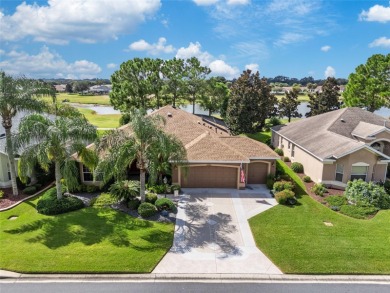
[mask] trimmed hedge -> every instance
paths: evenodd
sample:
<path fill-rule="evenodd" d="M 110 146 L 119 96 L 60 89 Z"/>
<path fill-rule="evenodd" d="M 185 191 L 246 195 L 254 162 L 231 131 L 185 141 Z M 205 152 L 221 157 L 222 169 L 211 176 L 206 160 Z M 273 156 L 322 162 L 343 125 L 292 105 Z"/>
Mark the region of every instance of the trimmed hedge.
<path fill-rule="evenodd" d="M 283 156 L 284 154 L 283 150 L 279 148 L 277 148 L 274 150 L 276 154 L 277 153 L 279 156 Z"/>
<path fill-rule="evenodd" d="M 302 178 L 304 182 L 308 183 L 312 182 L 311 178 L 308 176 L 303 176 L 303 178 Z"/>
<path fill-rule="evenodd" d="M 278 203 L 281 204 L 287 204 L 292 205 L 296 203 L 295 196 L 294 192 L 290 190 L 284 190 L 275 194 L 275 198 Z"/>
<path fill-rule="evenodd" d="M 292 182 L 288 181 L 278 181 L 273 184 L 273 190 L 277 192 L 279 192 L 285 190 L 293 190 L 294 188 L 294 184 Z"/>
<path fill-rule="evenodd" d="M 77 210 L 83 208 L 84 204 L 79 198 L 63 196 L 59 201 L 56 194 L 56 189 L 55 187 L 48 190 L 44 193 L 40 199 L 37 204 L 37 211 L 42 214 L 49 215 L 55 215 L 64 213 Z"/>
<path fill-rule="evenodd" d="M 291 165 L 291 169 L 296 173 L 302 173 L 304 172 L 304 168 L 302 164 L 298 162 L 293 162 Z"/>
<path fill-rule="evenodd" d="M 24 190 L 23 188 L 23 193 L 30 195 L 31 195 L 37 192 L 37 187 L 35 186 L 28 186 L 30 187 L 26 187 Z"/>
<path fill-rule="evenodd" d="M 176 210 L 177 210 L 175 205 L 170 199 L 166 198 L 161 198 L 156 200 L 155 205 L 159 211 L 164 210 L 176 212 Z"/>
<path fill-rule="evenodd" d="M 156 214 L 157 213 L 157 209 L 153 204 L 146 202 L 143 203 L 142 202 L 138 208 L 138 213 L 141 217 L 146 218 L 148 218 Z"/>
<path fill-rule="evenodd" d="M 158 197 L 157 194 L 153 193 L 147 193 L 145 196 L 145 202 L 150 203 L 154 205 Z"/>

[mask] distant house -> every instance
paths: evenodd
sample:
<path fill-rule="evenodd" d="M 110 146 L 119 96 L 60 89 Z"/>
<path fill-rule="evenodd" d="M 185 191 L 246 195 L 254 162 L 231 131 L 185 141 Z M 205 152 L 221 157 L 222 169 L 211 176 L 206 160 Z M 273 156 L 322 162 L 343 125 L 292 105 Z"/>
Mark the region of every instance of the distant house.
<path fill-rule="evenodd" d="M 275 172 L 275 161 L 278 157 L 276 153 L 270 149 L 267 145 L 246 137 L 238 136 L 231 136 L 223 126 L 176 108 L 170 106 L 166 106 L 148 115 L 160 115 L 166 119 L 166 123 L 162 130 L 177 137 L 183 144 L 187 152 L 188 168 L 186 171 L 181 167 L 175 167 L 172 171 L 172 183 L 178 184 L 182 187 L 201 188 L 233 188 L 240 189 L 245 188 L 247 184 L 265 184 L 267 179 L 267 175 Z M 82 182 L 86 184 L 96 184 L 90 171 L 80 163 L 80 173 Z M 136 165 L 135 163 L 129 168 L 129 172 L 137 173 Z M 119 129 L 123 131 L 129 131 L 129 125 L 124 125 Z M 241 173 L 244 174 L 245 180 L 242 180 Z"/>
<path fill-rule="evenodd" d="M 55 85 L 55 89 L 57 93 L 58 92 L 61 93 L 66 91 L 66 86 L 65 84 L 61 84 L 59 85 Z"/>
<path fill-rule="evenodd" d="M 272 129 L 272 143 L 274 147 L 280 148 L 284 151 L 284 155 L 290 158 L 292 162 L 299 162 L 303 164 L 305 174 L 311 177 L 314 182 L 321 182 L 330 186 L 344 188 L 349 180 L 362 179 L 366 181 L 382 181 L 386 179 L 388 163 L 390 162 L 390 121 L 380 116 L 359 108 L 344 108 L 341 109 L 294 122 L 287 125 L 277 126 Z"/>
<path fill-rule="evenodd" d="M 91 93 L 98 95 L 105 95 L 109 94 L 112 88 L 112 86 L 110 85 L 94 85 L 89 88 L 88 92 Z"/>

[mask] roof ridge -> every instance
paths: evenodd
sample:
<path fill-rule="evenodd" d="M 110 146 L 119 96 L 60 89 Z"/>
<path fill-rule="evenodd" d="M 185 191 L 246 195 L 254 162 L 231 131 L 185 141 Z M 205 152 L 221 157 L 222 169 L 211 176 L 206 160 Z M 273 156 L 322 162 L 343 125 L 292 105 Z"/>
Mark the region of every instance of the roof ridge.
<path fill-rule="evenodd" d="M 241 152 L 233 148 L 227 144 L 225 142 L 221 141 L 221 137 L 217 137 L 216 139 L 217 139 L 224 145 L 230 149 L 234 152 L 246 158 L 247 159 L 249 159 L 249 157 L 245 155 Z"/>
<path fill-rule="evenodd" d="M 200 135 L 185 145 L 185 149 L 189 149 L 190 148 L 198 142 L 208 135 L 209 135 L 211 134 L 207 131 L 206 131 Z"/>

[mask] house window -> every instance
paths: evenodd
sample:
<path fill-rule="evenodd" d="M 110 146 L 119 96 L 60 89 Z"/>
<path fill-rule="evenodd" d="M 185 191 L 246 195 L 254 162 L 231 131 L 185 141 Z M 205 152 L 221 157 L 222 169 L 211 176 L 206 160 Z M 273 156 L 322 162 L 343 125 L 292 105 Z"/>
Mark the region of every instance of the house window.
<path fill-rule="evenodd" d="M 93 181 L 93 174 L 84 164 L 83 167 L 83 179 L 85 182 L 89 181 Z"/>
<path fill-rule="evenodd" d="M 291 150 L 291 157 L 294 158 L 295 154 L 295 145 L 292 145 Z"/>
<path fill-rule="evenodd" d="M 364 164 L 356 164 L 352 165 L 351 174 L 351 181 L 361 179 L 364 181 L 366 181 L 368 170 L 368 165 L 363 163 Z"/>
<path fill-rule="evenodd" d="M 283 139 L 284 138 L 280 137 L 280 147 L 283 148 Z"/>
<path fill-rule="evenodd" d="M 342 182 L 343 178 L 343 170 L 344 166 L 341 164 L 337 164 L 336 167 L 336 173 L 335 180 L 341 182 Z"/>
<path fill-rule="evenodd" d="M 291 146 L 291 142 L 288 142 L 288 148 L 289 150 Z"/>

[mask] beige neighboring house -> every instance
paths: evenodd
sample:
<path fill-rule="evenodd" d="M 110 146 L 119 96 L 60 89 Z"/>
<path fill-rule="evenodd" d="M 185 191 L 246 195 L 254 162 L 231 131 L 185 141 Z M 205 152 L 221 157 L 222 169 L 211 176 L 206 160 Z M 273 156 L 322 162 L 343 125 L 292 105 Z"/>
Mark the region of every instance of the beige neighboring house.
<path fill-rule="evenodd" d="M 390 120 L 359 108 L 344 108 L 295 122 L 285 125 L 277 126 L 272 129 L 272 143 L 274 147 L 280 148 L 284 151 L 284 155 L 290 158 L 292 162 L 299 162 L 303 164 L 305 174 L 311 177 L 314 182 L 321 182 L 329 186 L 345 188 L 347 182 L 356 179 L 362 179 L 366 181 L 385 181 L 387 173 L 387 167 L 390 160 Z"/>
<path fill-rule="evenodd" d="M 165 118 L 166 122 L 164 129 L 165 132 L 176 136 L 183 144 L 187 151 L 188 167 L 187 172 L 184 171 L 183 167 L 174 168 L 172 176 L 172 184 L 178 184 L 182 187 L 201 188 L 234 188 L 241 189 L 246 187 L 246 184 L 265 184 L 268 174 L 275 172 L 275 161 L 279 156 L 267 146 L 250 138 L 238 136 L 231 136 L 225 127 L 216 122 L 189 113 L 185 111 L 170 106 L 166 106 L 148 115 L 160 115 Z M 81 180 L 86 184 L 97 184 L 93 180 L 92 175 L 88 169 L 80 163 Z M 240 165 L 245 175 L 246 182 L 241 182 L 241 172 Z M 119 128 L 125 131 L 130 128 L 126 125 Z M 130 169 L 134 169 L 135 163 Z"/>

